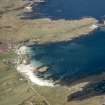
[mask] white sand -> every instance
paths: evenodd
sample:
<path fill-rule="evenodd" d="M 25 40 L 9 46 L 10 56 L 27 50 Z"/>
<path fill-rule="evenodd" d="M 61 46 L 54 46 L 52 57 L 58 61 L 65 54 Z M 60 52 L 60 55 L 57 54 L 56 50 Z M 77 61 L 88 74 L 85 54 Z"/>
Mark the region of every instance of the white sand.
<path fill-rule="evenodd" d="M 35 70 L 35 67 L 31 65 L 33 64 L 24 65 L 26 64 L 18 64 L 17 67 L 17 71 L 25 75 L 25 77 L 26 77 L 32 81 L 32 83 L 33 83 L 40 86 L 48 86 L 53 87 L 54 85 L 51 81 L 40 79 L 42 78 L 38 78 L 38 75 L 37 77 L 33 71 Z M 22 54 L 25 54 L 28 47 L 24 46 L 22 46 L 22 48 L 21 46 L 17 52 L 17 53 L 20 57 Z"/>
<path fill-rule="evenodd" d="M 98 26 L 94 24 L 93 25 L 89 27 L 89 28 L 93 30 L 98 28 Z"/>
<path fill-rule="evenodd" d="M 18 55 L 25 54 L 26 54 L 26 50 L 29 48 L 25 46 L 23 46 L 19 48 L 16 52 Z"/>
<path fill-rule="evenodd" d="M 31 12 L 32 11 L 32 7 L 30 6 L 29 6 L 24 7 L 28 10 L 27 11 Z"/>
<path fill-rule="evenodd" d="M 32 70 L 36 68 L 32 67 L 32 65 L 27 65 L 21 64 L 17 66 L 17 71 L 18 71 L 23 74 L 35 84 L 39 85 L 40 86 L 49 86 L 53 87 L 55 85 L 51 82 L 46 80 L 42 80 L 42 79 L 37 77 L 35 74 L 36 73 L 31 72 L 34 71 Z"/>

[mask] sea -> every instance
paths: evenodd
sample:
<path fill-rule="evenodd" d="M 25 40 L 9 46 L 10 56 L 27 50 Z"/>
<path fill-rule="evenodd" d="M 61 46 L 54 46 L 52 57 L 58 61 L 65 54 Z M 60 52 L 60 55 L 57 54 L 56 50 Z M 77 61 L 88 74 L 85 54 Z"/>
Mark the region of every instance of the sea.
<path fill-rule="evenodd" d="M 69 41 L 64 41 L 52 43 L 39 44 L 35 44 L 31 46 L 30 47 L 30 52 L 27 54 L 30 56 L 31 60 L 31 64 L 34 66 L 38 65 L 39 67 L 43 66 L 47 66 L 48 70 L 44 72 L 39 72 L 34 75 L 37 75 L 39 79 L 40 78 L 44 79 L 45 80 L 50 80 L 57 84 L 67 85 L 72 82 L 82 78 L 94 75 L 98 75 L 104 72 L 105 72 L 105 27 L 101 27 L 92 32 L 85 36 L 79 37 Z M 27 19 L 46 18 L 50 18 L 53 20 L 66 19 L 64 20 L 79 19 L 85 17 L 91 17 L 95 18 L 99 20 L 104 17 L 105 13 L 105 0 L 56 0 L 45 0 L 45 2 L 42 2 L 37 5 L 37 7 L 34 3 L 32 6 L 33 11 L 29 13 L 25 13 L 25 15 Z M 37 17 L 35 13 L 35 12 L 38 12 Z"/>
<path fill-rule="evenodd" d="M 48 18 L 48 17 L 52 19 L 69 19 L 67 20 L 74 19 L 79 19 L 85 17 L 91 17 L 99 19 L 105 16 L 105 0 L 100 0 L 102 1 L 98 0 L 42 0 L 46 2 L 44 2 L 36 3 L 38 4 L 37 6 L 35 2 L 32 6 L 33 11 L 32 12 L 28 12 L 24 13 L 26 16 L 26 18 L 34 19 L 39 18 Z M 35 1 L 33 0 L 27 0 L 30 1 Z"/>

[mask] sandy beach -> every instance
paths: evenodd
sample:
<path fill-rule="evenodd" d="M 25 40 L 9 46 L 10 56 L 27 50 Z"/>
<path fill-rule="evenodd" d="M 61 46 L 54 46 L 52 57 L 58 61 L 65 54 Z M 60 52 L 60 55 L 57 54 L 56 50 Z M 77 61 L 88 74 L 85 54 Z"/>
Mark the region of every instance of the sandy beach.
<path fill-rule="evenodd" d="M 41 86 L 48 86 L 53 87 L 54 85 L 51 81 L 40 79 L 42 78 L 38 78 L 38 76 L 34 74 L 36 73 L 34 72 L 36 68 L 34 68 L 36 67 L 31 64 L 17 64 L 17 71 L 21 73 L 34 84 Z M 22 56 L 23 55 L 27 53 L 25 52 L 29 49 L 27 48 L 29 47 L 23 46 L 22 47 L 21 46 L 17 52 L 18 56 Z"/>

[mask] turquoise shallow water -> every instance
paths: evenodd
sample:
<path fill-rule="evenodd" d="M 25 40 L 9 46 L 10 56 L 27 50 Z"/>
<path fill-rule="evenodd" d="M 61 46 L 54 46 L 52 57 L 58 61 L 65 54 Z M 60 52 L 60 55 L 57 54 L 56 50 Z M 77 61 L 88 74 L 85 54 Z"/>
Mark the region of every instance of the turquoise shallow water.
<path fill-rule="evenodd" d="M 89 34 L 90 35 L 80 37 L 78 38 L 74 38 L 74 39 L 70 41 L 59 42 L 44 44 L 37 45 L 39 44 L 37 44 L 31 47 L 31 54 L 28 54 L 31 56 L 31 60 L 32 64 L 36 66 L 37 64 L 37 67 L 40 66 L 44 65 L 49 67 L 49 70 L 43 73 L 38 73 L 37 75 L 42 78 L 47 79 L 51 79 L 55 81 L 59 80 L 61 82 L 69 81 L 73 81 L 83 77 L 86 76 L 99 74 L 105 71 L 105 29 L 99 29 L 94 32 Z"/>

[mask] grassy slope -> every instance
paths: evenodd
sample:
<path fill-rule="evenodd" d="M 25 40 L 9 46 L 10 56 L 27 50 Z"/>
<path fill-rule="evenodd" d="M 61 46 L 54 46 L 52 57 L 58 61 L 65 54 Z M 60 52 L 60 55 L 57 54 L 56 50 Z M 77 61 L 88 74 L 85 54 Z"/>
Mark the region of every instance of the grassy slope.
<path fill-rule="evenodd" d="M 31 21 L 27 20 L 26 21 L 17 19 L 10 16 L 11 17 L 5 16 L 0 20 L 1 25 L 0 23 L 0 40 L 4 40 L 12 42 L 17 42 L 27 40 L 32 40 L 37 41 L 42 43 L 45 42 L 50 42 L 59 41 L 68 40 L 74 37 L 77 37 L 83 34 L 85 34 L 91 31 L 93 31 L 89 28 L 92 24 L 96 23 L 96 20 L 92 18 L 88 19 L 89 18 L 78 20 L 80 21 L 64 21 L 66 20 L 50 21 L 49 19 L 35 20 Z M 8 17 L 8 19 L 6 18 Z M 9 19 L 9 21 L 7 20 Z"/>
<path fill-rule="evenodd" d="M 2 63 L 4 59 L 6 59 L 10 60 L 14 58 L 14 54 L 11 50 L 10 52 L 4 54 L 0 54 L 0 105 L 26 105 L 22 102 L 29 100 L 27 99 L 33 98 L 34 102 L 37 103 L 42 103 L 42 99 L 40 99 L 40 97 L 31 90 L 28 84 L 27 80 L 23 79 L 20 75 L 20 74 L 17 73 L 14 66 L 10 64 L 8 64 Z"/>
<path fill-rule="evenodd" d="M 3 59 L 11 59 L 12 57 L 12 53 L 10 57 L 10 53 L 5 53 L 7 54 L 0 54 L 0 105 L 8 105 L 6 104 L 11 105 L 15 105 L 17 103 L 21 102 L 22 98 L 23 100 L 22 95 L 26 96 L 24 98 L 24 99 L 30 95 L 32 95 L 28 93 L 28 94 L 26 92 L 27 86 L 24 80 L 24 82 L 19 81 L 19 76 L 16 72 L 13 66 L 2 63 Z M 27 95 L 23 95 L 26 93 Z M 24 88 L 25 86 L 25 90 Z"/>

